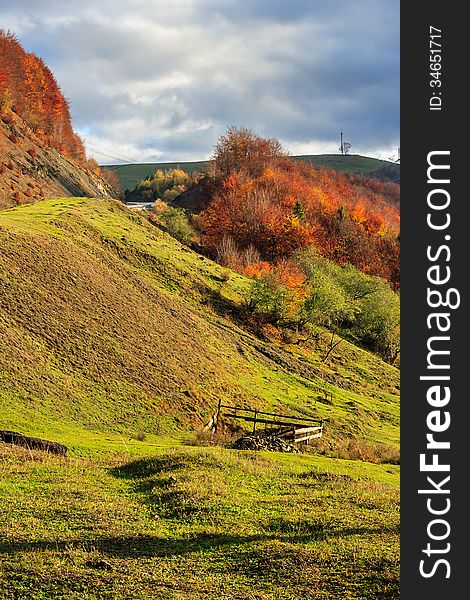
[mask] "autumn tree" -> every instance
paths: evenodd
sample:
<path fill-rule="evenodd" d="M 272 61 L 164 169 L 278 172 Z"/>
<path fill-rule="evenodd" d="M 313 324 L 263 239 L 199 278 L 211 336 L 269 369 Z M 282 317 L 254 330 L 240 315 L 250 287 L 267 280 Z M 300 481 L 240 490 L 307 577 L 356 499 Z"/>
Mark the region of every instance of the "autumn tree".
<path fill-rule="evenodd" d="M 198 223 L 203 235 L 203 241 L 215 254 L 225 238 L 230 238 L 240 254 L 251 244 L 258 250 L 261 260 L 273 265 L 293 252 L 313 244 L 322 255 L 342 265 L 351 264 L 366 273 L 386 278 L 397 289 L 399 285 L 399 213 L 396 203 L 397 186 L 380 182 L 371 183 L 368 178 L 342 174 L 326 169 L 320 169 L 286 156 L 277 140 L 264 139 L 247 129 L 230 128 L 219 140 L 214 157 L 215 176 L 207 206 L 199 216 Z"/>
<path fill-rule="evenodd" d="M 0 96 L 3 111 L 8 108 L 14 110 L 43 142 L 59 150 L 67 156 L 82 162 L 86 159 L 83 143 L 79 136 L 73 131 L 68 103 L 64 97 L 51 71 L 39 57 L 32 53 L 26 53 L 14 35 L 10 32 L 0 30 Z"/>
<path fill-rule="evenodd" d="M 222 179 L 236 172 L 244 171 L 247 175 L 256 177 L 261 174 L 265 167 L 275 159 L 287 156 L 277 138 L 264 138 L 256 134 L 250 129 L 243 127 L 239 128 L 231 126 L 228 130 L 227 134 L 220 136 L 218 140 L 213 158 L 216 176 Z"/>

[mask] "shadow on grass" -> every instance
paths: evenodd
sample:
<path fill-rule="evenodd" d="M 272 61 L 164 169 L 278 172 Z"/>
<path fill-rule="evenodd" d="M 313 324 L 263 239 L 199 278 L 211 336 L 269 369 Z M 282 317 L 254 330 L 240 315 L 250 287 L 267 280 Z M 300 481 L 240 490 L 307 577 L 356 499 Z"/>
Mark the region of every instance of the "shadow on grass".
<path fill-rule="evenodd" d="M 215 550 L 226 547 L 239 547 L 250 543 L 277 541 L 291 543 L 308 543 L 320 539 L 331 537 L 343 537 L 352 535 L 375 534 L 381 534 L 391 531 L 380 528 L 352 528 L 327 532 L 317 537 L 310 532 L 303 534 L 286 534 L 272 533 L 243 536 L 207 533 L 201 533 L 191 537 L 174 539 L 142 534 L 131 536 L 120 536 L 93 538 L 79 538 L 53 541 L 47 540 L 23 541 L 11 541 L 1 540 L 0 545 L 0 554 L 12 554 L 31 551 L 53 551 L 60 552 L 77 547 L 98 550 L 102 555 L 119 558 L 157 557 L 166 558 L 197 552 Z"/>
<path fill-rule="evenodd" d="M 19 552 L 43 550 L 52 551 L 62 551 L 75 547 L 89 547 L 109 557 L 126 558 L 153 557 L 167 557 L 180 556 L 197 551 L 215 549 L 222 547 L 250 543 L 267 539 L 267 536 L 259 535 L 242 537 L 236 536 L 207 534 L 203 533 L 189 538 L 171 539 L 151 535 L 121 536 L 87 539 L 83 538 L 57 541 L 40 540 L 28 542 L 24 541 L 7 543 L 3 540 L 0 544 L 0 554 L 11 554 Z"/>
<path fill-rule="evenodd" d="M 124 479 L 137 481 L 147 479 L 154 476 L 161 476 L 163 472 L 167 473 L 191 466 L 217 466 L 215 459 L 203 454 L 199 455 L 181 454 L 176 453 L 172 455 L 160 456 L 152 458 L 145 458 L 136 460 L 117 467 L 112 468 L 109 472 L 115 477 Z"/>
<path fill-rule="evenodd" d="M 400 529 L 399 524 L 388 527 L 354 527 L 342 528 L 333 522 L 330 526 L 321 521 L 315 521 L 307 520 L 297 521 L 281 518 L 277 519 L 273 519 L 262 528 L 266 531 L 276 535 L 276 539 L 291 543 L 306 543 L 325 540 L 338 537 L 340 538 L 358 535 L 370 535 L 399 534 Z"/>

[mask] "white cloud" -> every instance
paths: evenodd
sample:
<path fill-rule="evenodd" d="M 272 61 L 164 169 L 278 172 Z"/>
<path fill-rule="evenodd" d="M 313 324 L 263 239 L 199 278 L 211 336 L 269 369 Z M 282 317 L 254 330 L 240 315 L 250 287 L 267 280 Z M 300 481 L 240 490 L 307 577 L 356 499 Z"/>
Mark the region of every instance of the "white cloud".
<path fill-rule="evenodd" d="M 112 156 L 135 161 L 200 159 L 209 157 L 218 136 L 231 124 L 252 127 L 261 134 L 278 137 L 293 153 L 337 152 L 339 128 L 343 126 L 356 152 L 385 152 L 399 145 L 399 32 L 399 0 L 389 2 L 334 0 L 253 0 L 242 2 L 231 0 L 129 0 L 125 2 L 81 0 L 79 12 L 73 0 L 4 0 L 2 8 L 5 26 L 15 30 L 25 47 L 43 57 L 52 69 L 70 103 L 75 126 L 100 162 L 114 162 Z"/>

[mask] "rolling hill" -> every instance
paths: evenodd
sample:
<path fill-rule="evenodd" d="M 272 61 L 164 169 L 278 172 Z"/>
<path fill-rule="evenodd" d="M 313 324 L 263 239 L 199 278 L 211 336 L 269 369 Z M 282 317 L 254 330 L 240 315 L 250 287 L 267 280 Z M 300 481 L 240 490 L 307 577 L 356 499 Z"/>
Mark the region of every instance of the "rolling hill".
<path fill-rule="evenodd" d="M 76 198 L 56 198 L 3 211 L 0 216 L 0 427 L 59 441 L 70 447 L 67 458 L 0 445 L 0 595 L 5 598 L 98 598 L 273 600 L 348 598 L 352 600 L 398 599 L 399 467 L 395 463 L 399 437 L 399 370 L 344 340 L 326 363 L 321 360 L 330 337 L 326 331 L 311 348 L 257 337 L 239 326 L 236 315 L 250 280 L 195 253 L 117 201 Z M 220 447 L 202 447 L 198 434 L 220 398 L 232 403 L 325 418 L 325 434 L 313 455 L 239 451 Z"/>
<path fill-rule="evenodd" d="M 398 444 L 398 371 L 376 357 L 345 342 L 343 352 L 328 366 L 320 361 L 321 347 L 314 353 L 297 348 L 274 347 L 243 330 L 228 317 L 239 307 L 250 280 L 231 271 L 226 282 L 226 270 L 187 248 L 118 202 L 78 199 L 54 199 L 1 212 L 0 303 L 1 308 L 0 365 L 2 376 L 0 387 L 3 429 L 15 428 L 32 435 L 50 435 L 83 451 L 106 434 L 118 447 L 121 434 L 133 438 L 140 433 L 172 435 L 199 428 L 209 419 L 219 398 L 235 403 L 329 418 L 329 438 L 347 435 L 373 442 Z M 334 399 L 332 407 L 317 401 L 324 391 L 332 392 Z M 10 360 L 14 355 L 22 355 L 21 363 Z"/>
<path fill-rule="evenodd" d="M 117 172 L 123 190 L 131 190 L 141 181 L 158 169 L 167 170 L 177 168 L 190 172 L 199 171 L 203 171 L 208 166 L 208 161 L 198 161 L 194 162 L 174 162 L 110 165 L 107 167 Z M 305 155 L 293 157 L 316 166 L 333 169 L 341 172 L 362 173 L 371 173 L 381 167 L 388 165 L 394 165 L 394 163 L 373 158 L 356 155 L 346 155 L 327 154 L 323 155 Z"/>

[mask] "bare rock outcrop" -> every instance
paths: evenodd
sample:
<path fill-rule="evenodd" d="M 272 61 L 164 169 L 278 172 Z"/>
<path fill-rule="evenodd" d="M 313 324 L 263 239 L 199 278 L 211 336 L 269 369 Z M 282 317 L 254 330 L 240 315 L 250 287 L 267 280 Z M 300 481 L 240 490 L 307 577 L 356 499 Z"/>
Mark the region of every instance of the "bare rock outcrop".
<path fill-rule="evenodd" d="M 68 158 L 55 149 L 45 145 L 21 119 L 12 110 L 0 115 L 0 209 L 5 209 L 19 204 L 23 204 L 54 196 L 66 197 L 79 196 L 112 198 L 114 193 L 110 185 L 101 177 L 91 169 Z"/>

